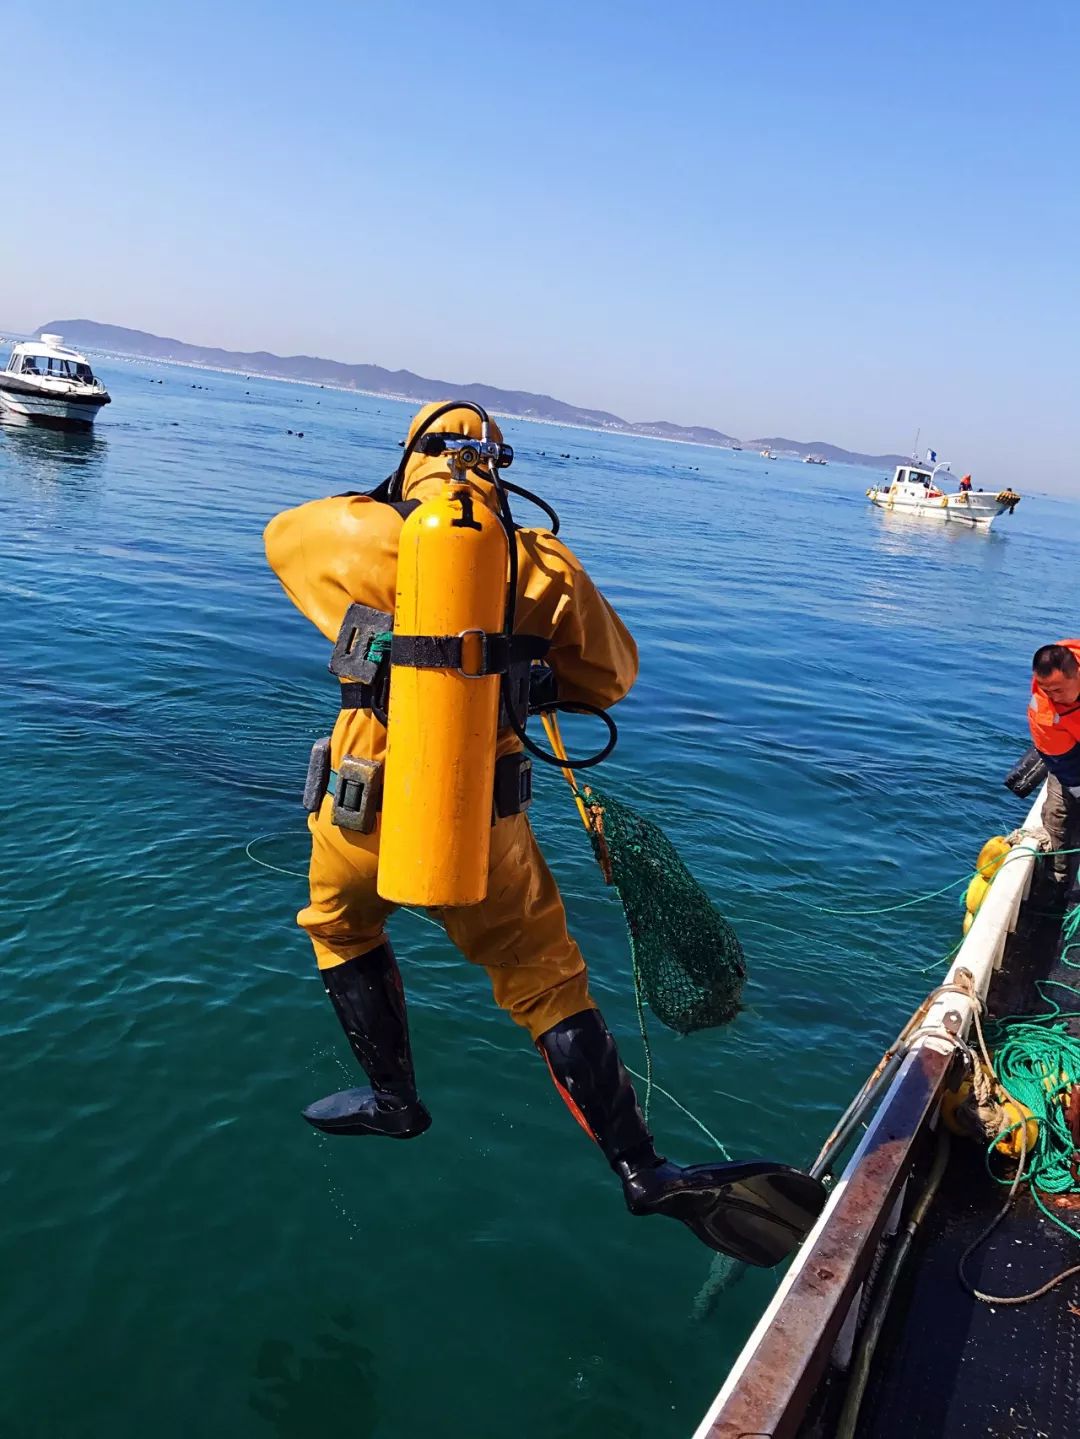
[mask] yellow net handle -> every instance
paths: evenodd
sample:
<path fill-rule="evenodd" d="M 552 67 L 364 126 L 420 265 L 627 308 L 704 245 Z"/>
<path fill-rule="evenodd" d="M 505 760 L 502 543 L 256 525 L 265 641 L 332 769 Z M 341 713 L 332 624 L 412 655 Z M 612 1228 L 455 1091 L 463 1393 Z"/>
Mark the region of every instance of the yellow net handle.
<path fill-rule="evenodd" d="M 557 713 L 551 711 L 542 713 L 540 717 L 553 752 L 559 759 L 565 761 L 567 757 L 567 752 L 562 739 Z M 584 800 L 573 771 L 565 762 L 561 767 L 561 771 L 571 790 L 583 824 L 587 832 L 591 828 Z"/>

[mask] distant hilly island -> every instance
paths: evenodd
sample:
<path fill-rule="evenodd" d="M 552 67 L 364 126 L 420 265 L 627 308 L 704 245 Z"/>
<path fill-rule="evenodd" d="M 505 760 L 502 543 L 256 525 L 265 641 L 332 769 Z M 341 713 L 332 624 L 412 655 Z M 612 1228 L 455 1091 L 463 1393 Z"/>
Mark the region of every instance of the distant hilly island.
<path fill-rule="evenodd" d="M 58 332 L 71 345 L 141 358 L 169 361 L 286 380 L 329 385 L 403 400 L 424 401 L 455 398 L 472 400 L 504 416 L 729 448 L 736 446 L 800 457 L 812 455 L 834 462 L 892 467 L 906 460 L 906 455 L 855 453 L 824 441 L 802 442 L 779 436 L 742 440 L 707 426 L 682 426 L 668 421 L 632 422 L 608 412 L 579 407 L 546 395 L 503 389 L 479 383 L 459 383 L 425 378 L 407 370 L 390 370 L 372 364 L 349 364 L 324 358 L 300 355 L 284 357 L 267 352 L 240 352 L 190 343 L 137 330 L 81 319 L 51 321 L 37 332 Z"/>

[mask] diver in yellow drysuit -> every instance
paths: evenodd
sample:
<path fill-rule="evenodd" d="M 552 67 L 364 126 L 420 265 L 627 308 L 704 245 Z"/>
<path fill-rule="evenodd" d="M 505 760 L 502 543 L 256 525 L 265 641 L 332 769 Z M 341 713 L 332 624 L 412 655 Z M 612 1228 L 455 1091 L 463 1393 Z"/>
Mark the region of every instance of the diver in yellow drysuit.
<path fill-rule="evenodd" d="M 496 1002 L 531 1035 L 569 1109 L 620 1175 L 632 1213 L 666 1213 L 688 1224 L 705 1244 L 770 1264 L 768 1244 L 733 1231 L 728 1202 L 734 1193 L 753 1208 L 757 1172 L 777 1173 L 783 1166 L 717 1164 L 681 1168 L 658 1156 L 613 1039 L 589 994 L 585 962 L 567 927 L 563 903 L 522 808 L 494 820 L 487 897 L 476 905 L 434 911 L 464 957 L 486 968 Z M 380 828 L 365 834 L 334 824 L 329 793 L 309 817 L 312 845 L 309 903 L 297 917 L 311 939 L 327 993 L 370 1086 L 329 1096 L 306 1109 L 304 1118 L 327 1133 L 413 1138 L 430 1126 L 430 1115 L 417 1094 L 401 977 L 384 928 L 395 906 L 381 899 L 376 888 Z M 348 494 L 307 503 L 276 516 L 265 530 L 266 557 L 291 600 L 330 642 L 339 638 L 347 608 L 358 603 L 392 615 L 402 514 L 440 491 L 447 477 L 446 460 L 417 453 L 408 457 L 398 505 L 372 495 Z M 550 639 L 546 660 L 557 682 L 559 700 L 609 707 L 623 697 L 636 679 L 638 660 L 633 638 L 569 549 L 546 529 L 516 529 L 518 569 L 515 633 Z M 388 735 L 370 687 L 342 684 L 342 707 L 331 739 L 330 762 L 335 773 L 346 755 L 382 760 Z M 480 437 L 480 419 L 467 408 L 454 409 L 438 418 L 439 432 Z M 510 727 L 498 730 L 497 759 L 514 766 L 522 746 Z M 474 470 L 468 477 L 477 499 L 493 506 L 492 484 Z M 411 422 L 410 442 L 438 408 L 429 404 Z M 489 434 L 502 441 L 492 421 Z"/>

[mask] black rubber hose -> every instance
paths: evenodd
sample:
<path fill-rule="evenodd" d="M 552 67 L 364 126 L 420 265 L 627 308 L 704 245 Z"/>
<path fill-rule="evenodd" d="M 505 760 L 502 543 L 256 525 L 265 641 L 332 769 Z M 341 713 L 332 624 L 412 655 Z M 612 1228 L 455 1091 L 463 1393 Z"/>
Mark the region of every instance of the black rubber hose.
<path fill-rule="evenodd" d="M 561 767 L 575 769 L 586 769 L 600 764 L 611 754 L 618 740 L 618 729 L 609 712 L 597 706 L 584 702 L 555 700 L 537 705 L 531 712 L 540 715 L 547 713 L 580 713 L 592 715 L 602 719 L 608 730 L 608 740 L 600 750 L 591 756 L 579 757 L 568 755 L 564 759 L 544 753 L 541 757 Z M 530 742 L 528 747 L 535 753 L 540 752 Z"/>
<path fill-rule="evenodd" d="M 539 713 L 557 711 L 594 714 L 602 719 L 608 730 L 608 739 L 604 746 L 593 755 L 561 758 L 538 745 L 528 737 L 524 725 L 519 724 L 514 709 L 508 672 L 504 672 L 501 682 L 503 701 L 510 728 L 528 752 L 543 762 L 559 768 L 587 769 L 595 766 L 608 757 L 617 743 L 618 731 L 615 722 L 605 710 L 583 702 L 553 701 L 537 708 Z M 494 485 L 499 502 L 499 517 L 507 537 L 509 553 L 509 575 L 504 627 L 508 648 L 513 639 L 516 611 L 518 570 L 517 537 L 506 491 L 508 487 L 492 466 L 485 477 Z"/>
<path fill-rule="evenodd" d="M 557 535 L 560 528 L 560 518 L 554 508 L 542 498 L 524 487 L 500 477 L 499 483 L 508 491 L 522 498 L 535 505 L 545 513 L 551 522 L 549 531 L 553 535 Z"/>

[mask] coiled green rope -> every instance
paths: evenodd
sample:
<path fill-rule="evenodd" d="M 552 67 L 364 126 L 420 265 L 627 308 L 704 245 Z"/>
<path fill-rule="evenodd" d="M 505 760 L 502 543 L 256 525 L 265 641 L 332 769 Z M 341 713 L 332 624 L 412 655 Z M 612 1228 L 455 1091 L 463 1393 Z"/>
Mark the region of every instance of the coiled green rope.
<path fill-rule="evenodd" d="M 1038 1123 L 1038 1137 L 1028 1156 L 1024 1176 L 1042 1213 L 1078 1241 L 1080 1232 L 1049 1207 L 1042 1197 L 1074 1192 L 1080 1188 L 1072 1163 L 1077 1147 L 1066 1117 L 1064 1100 L 1073 1085 L 1080 1083 L 1080 1040 L 1068 1033 L 1067 1020 L 1075 1017 L 1047 998 L 1051 1008 L 1047 1014 L 1006 1017 L 998 1021 L 994 1033 L 994 1066 L 1001 1085 L 1008 1095 L 1031 1111 Z M 1072 957 L 1080 948 L 1080 904 L 1074 905 L 1064 919 L 1062 960 L 1068 967 L 1080 969 L 1080 956 Z M 1011 1184 L 1013 1180 L 994 1174 L 990 1161 L 999 1135 L 987 1150 L 987 1167 L 999 1184 Z M 1080 992 L 1060 980 L 1054 983 L 1080 997 Z"/>

